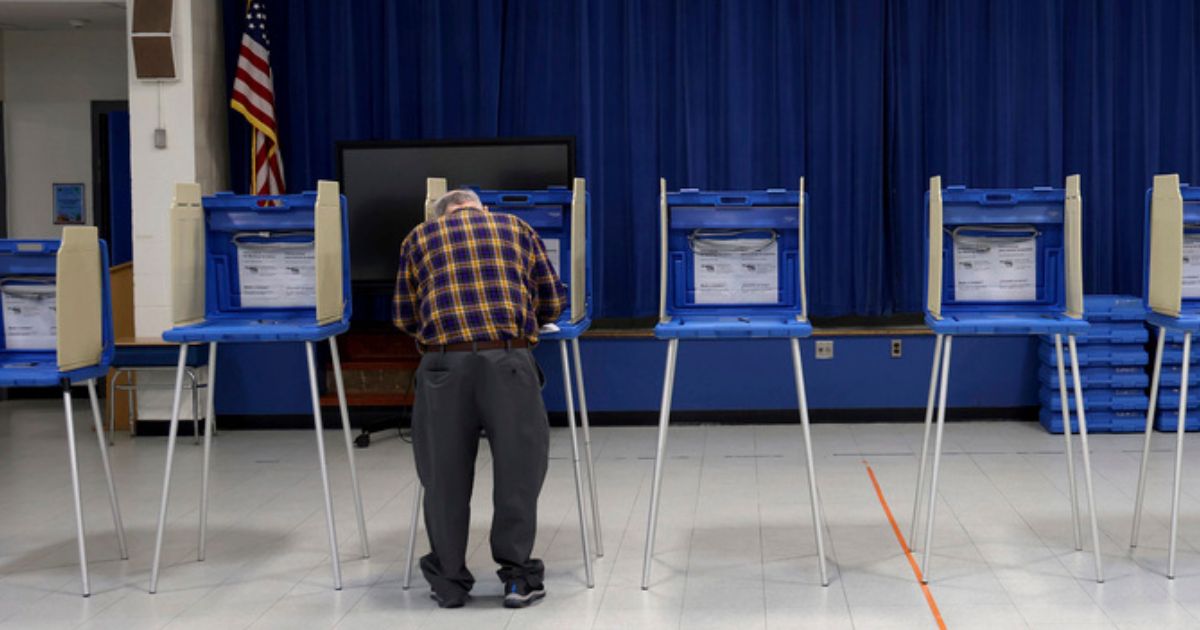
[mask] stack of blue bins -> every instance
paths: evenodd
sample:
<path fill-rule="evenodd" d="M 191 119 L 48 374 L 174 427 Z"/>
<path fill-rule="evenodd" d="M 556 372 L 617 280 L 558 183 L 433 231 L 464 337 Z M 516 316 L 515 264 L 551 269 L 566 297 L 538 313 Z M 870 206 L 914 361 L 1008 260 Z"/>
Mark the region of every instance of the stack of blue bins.
<path fill-rule="evenodd" d="M 1147 369 L 1150 358 L 1146 345 L 1150 336 L 1145 324 L 1145 309 L 1141 299 L 1133 296 L 1085 295 L 1084 314 L 1090 325 L 1088 330 L 1076 337 L 1078 357 L 1088 431 L 1099 433 L 1135 432 L 1144 430 L 1149 401 L 1148 391 L 1150 379 Z M 1042 336 L 1039 347 L 1040 422 L 1050 433 L 1063 433 L 1063 421 L 1054 336 Z M 1062 341 L 1069 409 L 1073 414 L 1076 407 L 1071 374 L 1068 342 L 1065 336 Z M 1072 416 L 1073 431 L 1077 433 L 1076 418 Z M 1176 362 L 1182 357 L 1179 351 Z"/>
<path fill-rule="evenodd" d="M 1155 428 L 1160 431 L 1173 432 L 1177 430 L 1182 374 L 1183 344 L 1184 336 L 1183 332 L 1169 332 L 1165 342 L 1160 377 L 1158 400 L 1156 407 Z M 1193 335 L 1188 377 L 1189 391 L 1185 421 L 1185 431 L 1195 431 L 1200 429 L 1200 390 L 1197 386 L 1200 382 L 1200 346 L 1195 335 Z M 1153 330 L 1150 334 L 1151 339 L 1156 340 L 1157 330 Z M 1153 353 L 1153 342 L 1149 350 Z"/>

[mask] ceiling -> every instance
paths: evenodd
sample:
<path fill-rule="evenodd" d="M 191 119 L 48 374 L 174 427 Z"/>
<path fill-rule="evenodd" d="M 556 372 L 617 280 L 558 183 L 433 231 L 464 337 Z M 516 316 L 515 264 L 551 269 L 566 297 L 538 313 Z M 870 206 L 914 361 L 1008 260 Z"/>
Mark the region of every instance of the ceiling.
<path fill-rule="evenodd" d="M 126 4 L 124 0 L 114 0 L 85 2 L 66 0 L 0 0 L 0 30 L 23 30 L 27 31 L 68 30 L 79 28 L 86 30 L 124 30 L 126 26 Z M 72 25 L 71 20 L 81 20 L 85 23 L 79 27 Z"/>

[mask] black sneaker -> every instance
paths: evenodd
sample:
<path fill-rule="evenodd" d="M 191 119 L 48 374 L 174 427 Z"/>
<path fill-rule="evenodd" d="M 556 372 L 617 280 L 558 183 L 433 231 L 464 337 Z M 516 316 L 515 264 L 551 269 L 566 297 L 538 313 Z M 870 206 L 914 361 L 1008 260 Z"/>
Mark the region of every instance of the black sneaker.
<path fill-rule="evenodd" d="M 507 608 L 523 608 L 546 596 L 544 585 L 540 585 L 536 588 L 532 587 L 523 579 L 509 581 L 505 583 L 505 593 L 503 605 Z"/>
<path fill-rule="evenodd" d="M 430 597 L 437 603 L 440 608 L 452 609 L 453 608 L 460 608 L 464 606 L 469 595 L 465 594 L 451 597 L 442 595 L 435 591 L 430 591 Z"/>

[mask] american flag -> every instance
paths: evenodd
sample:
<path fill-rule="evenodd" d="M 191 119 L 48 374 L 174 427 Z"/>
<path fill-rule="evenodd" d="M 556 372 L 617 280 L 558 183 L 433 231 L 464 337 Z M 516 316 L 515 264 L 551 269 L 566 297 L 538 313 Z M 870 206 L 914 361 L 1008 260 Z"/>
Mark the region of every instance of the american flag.
<path fill-rule="evenodd" d="M 252 128 L 251 189 L 252 194 L 281 194 L 284 190 L 283 166 L 280 154 L 275 115 L 275 102 L 269 50 L 270 41 L 267 31 L 266 0 L 247 0 L 246 25 L 241 44 L 230 107 L 243 115 Z"/>

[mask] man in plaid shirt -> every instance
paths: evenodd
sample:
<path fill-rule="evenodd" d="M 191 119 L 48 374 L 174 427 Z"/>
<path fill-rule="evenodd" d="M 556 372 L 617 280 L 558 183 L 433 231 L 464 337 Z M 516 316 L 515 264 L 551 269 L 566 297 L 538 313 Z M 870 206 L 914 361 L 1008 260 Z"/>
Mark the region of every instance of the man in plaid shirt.
<path fill-rule="evenodd" d="M 536 232 L 518 217 L 490 213 L 472 190 L 452 190 L 435 203 L 435 219 L 417 226 L 403 242 L 394 297 L 394 324 L 415 338 L 424 352 L 416 376 L 413 435 L 417 472 L 425 491 L 424 514 L 432 550 L 419 564 L 441 607 L 462 607 L 475 580 L 465 565 L 475 462 L 481 427 L 489 438 L 494 470 L 494 514 L 490 539 L 493 558 L 501 567 L 497 574 L 505 583 L 505 607 L 523 607 L 544 596 L 542 561 L 530 557 L 536 532 L 537 501 L 547 469 L 549 428 L 540 390 L 544 380 L 531 351 L 541 326 L 556 321 L 565 303 L 565 291 Z"/>

